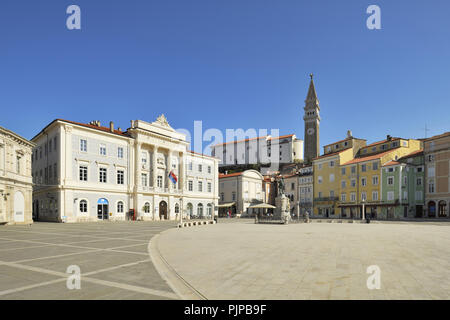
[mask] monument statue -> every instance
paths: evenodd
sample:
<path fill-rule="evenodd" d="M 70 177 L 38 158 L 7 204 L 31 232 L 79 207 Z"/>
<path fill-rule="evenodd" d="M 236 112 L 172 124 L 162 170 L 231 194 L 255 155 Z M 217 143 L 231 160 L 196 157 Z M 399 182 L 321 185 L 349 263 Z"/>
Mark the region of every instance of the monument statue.
<path fill-rule="evenodd" d="M 279 181 L 278 179 L 278 195 L 280 195 L 284 194 L 285 190 L 285 184 L 283 176 Z"/>

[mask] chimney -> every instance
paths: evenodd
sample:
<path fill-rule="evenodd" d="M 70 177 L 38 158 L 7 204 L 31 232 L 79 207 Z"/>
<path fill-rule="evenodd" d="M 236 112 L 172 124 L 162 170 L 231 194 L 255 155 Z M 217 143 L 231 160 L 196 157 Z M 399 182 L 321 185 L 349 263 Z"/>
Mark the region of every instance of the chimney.
<path fill-rule="evenodd" d="M 348 138 L 352 137 L 352 132 L 353 131 L 349 130 L 347 132 L 347 138 Z"/>
<path fill-rule="evenodd" d="M 122 132 L 121 127 L 118 127 L 118 129 L 116 129 L 120 132 Z"/>
<path fill-rule="evenodd" d="M 225 172 L 225 175 L 229 174 L 228 173 L 227 169 Z"/>
<path fill-rule="evenodd" d="M 110 131 L 113 132 L 114 132 L 114 125 L 113 121 L 110 121 Z"/>
<path fill-rule="evenodd" d="M 390 135 L 387 135 L 387 139 L 389 142 L 392 138 Z"/>

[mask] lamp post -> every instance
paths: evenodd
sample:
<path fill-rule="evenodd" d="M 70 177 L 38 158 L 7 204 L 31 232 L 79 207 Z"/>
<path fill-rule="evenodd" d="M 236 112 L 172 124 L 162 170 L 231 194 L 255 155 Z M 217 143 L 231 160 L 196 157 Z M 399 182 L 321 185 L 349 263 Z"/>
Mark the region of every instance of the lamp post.
<path fill-rule="evenodd" d="M 362 202 L 362 219 L 364 222 L 365 218 L 365 199 L 362 199 L 361 204 Z"/>

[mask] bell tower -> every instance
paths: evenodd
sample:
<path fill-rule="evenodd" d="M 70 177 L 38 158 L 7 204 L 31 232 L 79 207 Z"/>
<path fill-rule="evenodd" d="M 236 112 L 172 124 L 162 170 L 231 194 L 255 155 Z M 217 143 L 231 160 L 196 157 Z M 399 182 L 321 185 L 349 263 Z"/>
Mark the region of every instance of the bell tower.
<path fill-rule="evenodd" d="M 319 130 L 319 126 L 321 118 L 319 114 L 320 112 L 319 101 L 317 96 L 313 79 L 313 74 L 309 74 L 311 79 L 309 88 L 307 96 L 305 101 L 304 114 L 304 129 L 305 127 L 304 138 L 305 144 L 304 151 L 304 155 L 305 163 L 311 163 L 313 159 L 320 155 Z"/>

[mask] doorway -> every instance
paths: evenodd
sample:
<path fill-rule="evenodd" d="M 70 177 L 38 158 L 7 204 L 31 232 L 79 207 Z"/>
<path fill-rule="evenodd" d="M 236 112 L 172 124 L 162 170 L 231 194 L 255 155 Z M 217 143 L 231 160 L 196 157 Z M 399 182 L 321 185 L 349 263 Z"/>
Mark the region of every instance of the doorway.
<path fill-rule="evenodd" d="M 98 200 L 98 205 L 97 209 L 98 217 L 99 220 L 107 220 L 109 217 L 109 205 L 108 200 L 102 198 Z"/>
<path fill-rule="evenodd" d="M 161 201 L 159 204 L 159 214 L 160 220 L 167 220 L 167 203 L 165 201 Z"/>

